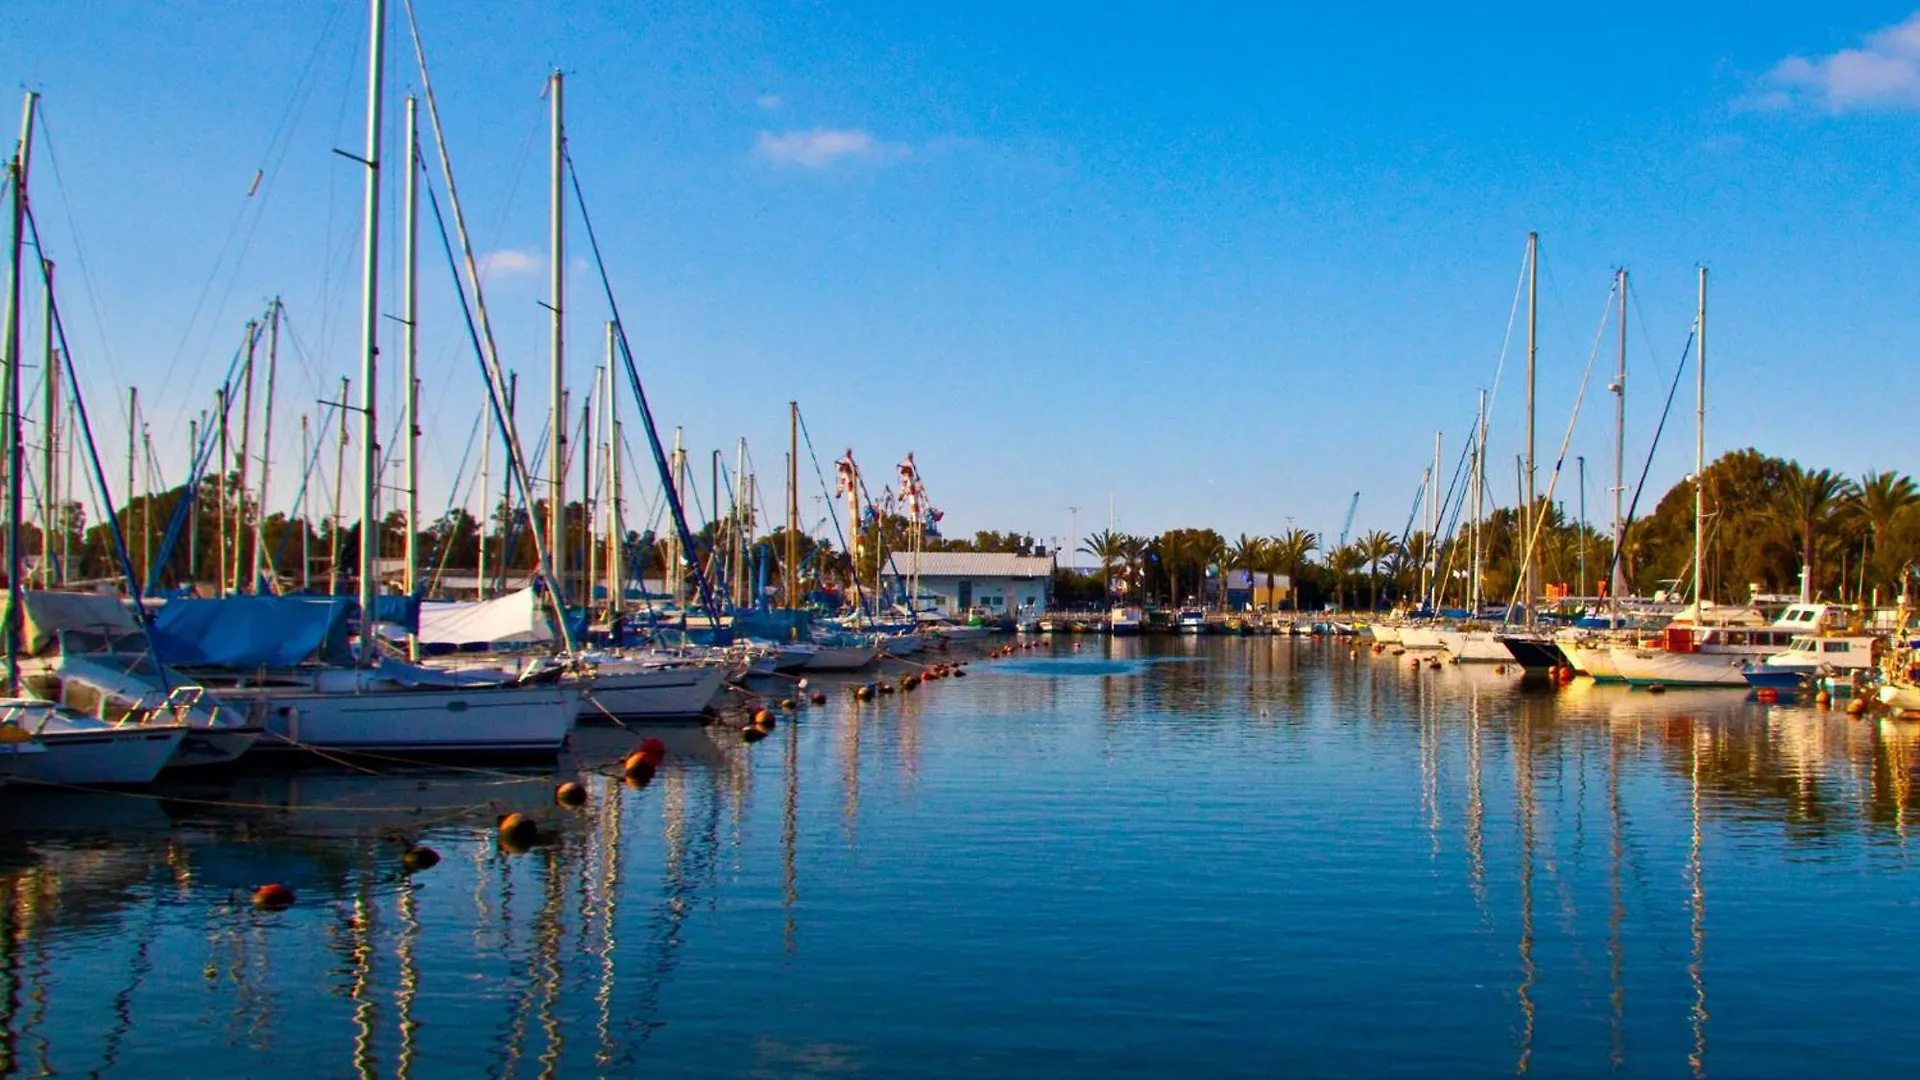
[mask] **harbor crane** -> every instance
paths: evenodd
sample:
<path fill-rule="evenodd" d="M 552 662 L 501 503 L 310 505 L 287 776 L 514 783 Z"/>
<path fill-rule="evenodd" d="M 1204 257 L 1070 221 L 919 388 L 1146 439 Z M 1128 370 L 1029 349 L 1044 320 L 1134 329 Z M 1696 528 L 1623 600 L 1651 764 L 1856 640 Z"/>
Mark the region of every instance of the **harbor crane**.
<path fill-rule="evenodd" d="M 1347 544 L 1360 497 L 1360 492 L 1356 491 L 1353 495 L 1340 533 L 1338 546 L 1344 548 Z"/>

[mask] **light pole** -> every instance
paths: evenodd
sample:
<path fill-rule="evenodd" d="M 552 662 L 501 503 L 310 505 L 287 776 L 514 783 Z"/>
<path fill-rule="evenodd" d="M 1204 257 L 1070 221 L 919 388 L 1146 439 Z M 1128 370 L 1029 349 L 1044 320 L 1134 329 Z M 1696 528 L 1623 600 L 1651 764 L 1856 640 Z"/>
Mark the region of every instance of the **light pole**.
<path fill-rule="evenodd" d="M 1070 516 L 1070 534 L 1069 541 L 1070 547 L 1068 568 L 1071 570 L 1077 566 L 1078 535 L 1077 526 L 1077 516 L 1080 508 L 1076 506 L 1069 506 Z"/>

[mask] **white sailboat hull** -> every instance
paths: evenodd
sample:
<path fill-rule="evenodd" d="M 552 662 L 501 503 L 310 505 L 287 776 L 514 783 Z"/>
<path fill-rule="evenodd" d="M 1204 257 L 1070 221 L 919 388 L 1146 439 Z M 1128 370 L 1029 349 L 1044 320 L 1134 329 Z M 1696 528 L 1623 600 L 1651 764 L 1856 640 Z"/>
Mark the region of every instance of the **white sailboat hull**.
<path fill-rule="evenodd" d="M 578 714 L 581 720 L 615 719 L 681 718 L 698 716 L 712 703 L 724 684 L 723 672 L 718 667 L 682 666 L 598 674 L 585 682 Z"/>
<path fill-rule="evenodd" d="M 872 646 L 819 646 L 813 655 L 804 666 L 803 670 L 815 672 L 852 671 L 861 669 L 872 663 L 877 653 Z"/>
<path fill-rule="evenodd" d="M 1606 642 L 1585 639 L 1578 635 L 1569 634 L 1557 637 L 1556 642 L 1576 671 L 1586 674 L 1598 682 L 1618 682 L 1624 680 L 1612 659 L 1612 646 Z"/>
<path fill-rule="evenodd" d="M 1438 631 L 1443 648 L 1456 660 L 1463 663 L 1510 663 L 1515 661 L 1511 651 L 1490 631 L 1456 631 Z"/>
<path fill-rule="evenodd" d="M 1403 648 L 1412 651 L 1440 650 L 1445 647 L 1440 632 L 1437 628 L 1422 626 L 1405 626 L 1400 628 L 1399 643 Z"/>
<path fill-rule="evenodd" d="M 580 688 L 562 684 L 463 689 L 415 688 L 332 692 L 269 690 L 257 692 L 266 700 L 266 734 L 255 746 L 259 751 L 313 749 L 431 755 L 500 754 L 557 754 L 572 728 L 581 703 Z"/>

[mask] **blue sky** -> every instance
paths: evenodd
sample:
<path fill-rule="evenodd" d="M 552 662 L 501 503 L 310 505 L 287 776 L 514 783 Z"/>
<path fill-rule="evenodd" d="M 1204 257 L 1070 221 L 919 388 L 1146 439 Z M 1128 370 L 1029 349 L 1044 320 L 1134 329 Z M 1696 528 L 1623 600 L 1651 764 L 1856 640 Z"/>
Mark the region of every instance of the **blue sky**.
<path fill-rule="evenodd" d="M 470 224 L 491 261 L 488 289 L 503 350 L 530 400 L 544 401 L 545 73 L 566 70 L 569 135 L 660 423 L 683 426 L 697 455 L 747 437 L 777 515 L 787 400 L 799 399 L 825 463 L 849 445 L 876 481 L 911 449 L 951 530 L 1018 529 L 1060 539 L 1104 525 L 1110 495 L 1125 530 L 1208 524 L 1227 533 L 1338 528 L 1351 492 L 1362 491 L 1357 527 L 1400 531 L 1438 429 L 1451 467 L 1481 388 L 1491 384 L 1529 228 L 1543 236 L 1538 444 L 1544 486 L 1617 265 L 1631 268 L 1636 292 L 1628 458 L 1637 463 L 1692 315 L 1695 264 L 1711 267 L 1709 453 L 1746 445 L 1843 469 L 1918 468 L 1899 403 L 1913 398 L 1920 252 L 1913 141 L 1920 104 L 1920 25 L 1901 4 L 1619 5 L 1600 11 L 1303 8 L 1274 5 L 512 4 L 420 0 L 420 16 Z M 359 168 L 329 151 L 360 146 L 365 16 L 362 3 L 95 3 L 8 7 L 0 74 L 46 95 L 33 187 L 99 423 L 114 426 L 128 381 L 142 385 L 166 474 L 182 471 L 185 419 L 205 407 L 247 315 L 283 295 L 302 344 L 281 394 L 306 407 L 355 365 Z M 422 358 L 428 428 L 425 507 L 440 509 L 481 397 L 441 265 L 426 264 Z M 583 387 L 599 357 L 602 308 L 576 224 L 569 318 L 572 381 Z M 1610 458 L 1609 337 L 1571 451 L 1589 457 L 1591 513 L 1601 517 Z M 1492 419 L 1492 490 L 1509 502 L 1523 397 L 1517 335 Z M 1691 468 L 1690 388 L 1653 471 L 1654 495 Z M 418 81 L 396 3 L 388 84 L 396 100 Z M 276 453 L 289 501 L 298 423 L 281 414 Z M 522 412 L 528 442 L 540 427 L 538 405 Z"/>

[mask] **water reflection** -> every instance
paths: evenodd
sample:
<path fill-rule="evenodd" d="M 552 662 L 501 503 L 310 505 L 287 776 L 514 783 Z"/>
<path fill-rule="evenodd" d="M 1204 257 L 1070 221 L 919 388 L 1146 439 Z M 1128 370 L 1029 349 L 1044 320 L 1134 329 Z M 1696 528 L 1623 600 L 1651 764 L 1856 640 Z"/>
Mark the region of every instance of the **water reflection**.
<path fill-rule="evenodd" d="M 1893 1051 L 1836 1003 L 1805 1036 L 1783 1019 L 1807 1001 L 1871 992 L 1884 1011 L 1920 1004 L 1920 977 L 1879 966 L 1849 930 L 1904 909 L 1920 725 L 1748 702 L 1738 693 L 1652 695 L 1583 683 L 1547 690 L 1485 667 L 1417 665 L 1331 641 L 1083 638 L 1048 675 L 1044 661 L 857 703 L 842 688 L 750 746 L 730 727 L 583 731 L 573 758 L 552 771 L 258 774 L 171 787 L 155 797 L 0 791 L 11 829 L 0 849 L 0 1072 L 247 1075 L 289 1063 L 354 1076 L 623 1075 L 641 1067 L 713 1071 L 1228 1071 L 1287 1052 L 1303 1075 L 1367 1068 L 1570 1074 L 1796 1072 L 1835 1059 L 1842 1074 L 1886 1072 Z M 595 769 L 647 734 L 670 740 L 669 763 L 644 787 Z M 538 816 L 549 840 L 522 854 L 502 849 L 491 824 L 509 808 Z M 256 912 L 246 898 L 263 881 L 288 883 L 301 899 L 284 913 Z M 579 812 L 553 805 L 552 785 L 581 776 L 591 794 Z M 398 859 L 413 842 L 441 851 L 438 868 L 407 875 Z M 1112 1018 L 1128 1017 L 1140 1034 L 1114 1041 Z M 1782 980 L 1817 992 L 1783 1002 Z"/>

